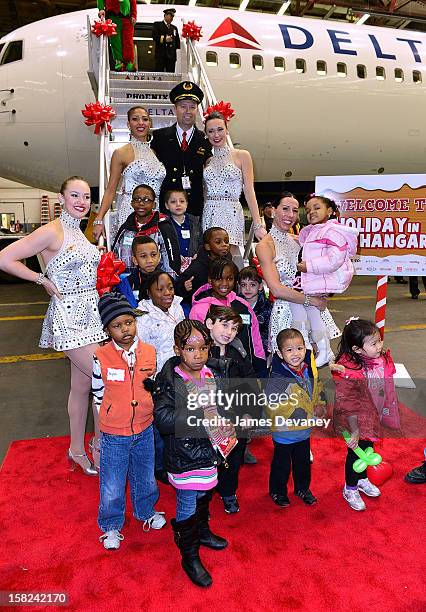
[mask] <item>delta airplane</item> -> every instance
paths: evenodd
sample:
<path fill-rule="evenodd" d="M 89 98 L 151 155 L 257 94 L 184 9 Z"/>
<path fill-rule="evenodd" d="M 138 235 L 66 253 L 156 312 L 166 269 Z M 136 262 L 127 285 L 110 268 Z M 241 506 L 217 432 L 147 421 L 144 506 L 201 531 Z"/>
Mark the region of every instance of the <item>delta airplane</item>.
<path fill-rule="evenodd" d="M 236 114 L 230 125 L 232 139 L 237 145 L 250 151 L 254 159 L 256 182 L 289 181 L 313 181 L 316 175 L 334 175 L 382 173 L 424 173 L 426 132 L 425 85 L 426 36 L 421 33 L 311 19 L 185 6 L 178 5 L 174 22 L 180 30 L 183 21 L 194 20 L 202 29 L 202 38 L 196 44 L 217 99 L 230 102 Z M 94 9 L 49 18 L 18 29 L 1 39 L 0 66 L 0 176 L 45 189 L 56 190 L 65 176 L 81 173 L 94 186 L 98 184 L 97 176 L 99 145 L 92 129 L 84 125 L 81 109 L 95 98 L 88 77 L 88 49 L 87 16 L 94 22 L 98 12 Z M 163 5 L 138 5 L 138 23 L 147 25 L 162 18 Z"/>

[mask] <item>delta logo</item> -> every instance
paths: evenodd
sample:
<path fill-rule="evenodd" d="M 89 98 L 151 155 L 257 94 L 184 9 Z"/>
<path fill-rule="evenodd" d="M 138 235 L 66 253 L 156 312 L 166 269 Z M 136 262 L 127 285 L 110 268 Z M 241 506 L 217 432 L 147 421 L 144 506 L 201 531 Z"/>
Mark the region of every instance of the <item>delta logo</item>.
<path fill-rule="evenodd" d="M 231 18 L 226 18 L 218 27 L 210 37 L 208 42 L 210 47 L 211 46 L 248 49 L 261 50 L 260 44 L 258 42 L 249 32 Z"/>

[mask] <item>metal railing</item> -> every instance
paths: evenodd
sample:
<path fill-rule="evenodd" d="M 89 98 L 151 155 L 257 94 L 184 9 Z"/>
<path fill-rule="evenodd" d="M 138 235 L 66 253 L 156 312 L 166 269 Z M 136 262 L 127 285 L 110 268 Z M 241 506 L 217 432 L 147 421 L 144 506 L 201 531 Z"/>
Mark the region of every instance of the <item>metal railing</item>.
<path fill-rule="evenodd" d="M 110 103 L 109 90 L 109 64 L 108 41 L 106 36 L 96 37 L 91 31 L 91 25 L 89 17 L 87 17 L 88 44 L 89 60 L 89 69 L 88 74 L 96 98 L 101 104 Z M 107 156 L 109 139 L 109 133 L 106 129 L 102 129 L 99 135 L 99 205 L 101 204 L 109 178 L 109 161 Z M 104 218 L 104 224 L 107 241 L 107 247 L 110 251 L 110 216 L 109 211 Z"/>

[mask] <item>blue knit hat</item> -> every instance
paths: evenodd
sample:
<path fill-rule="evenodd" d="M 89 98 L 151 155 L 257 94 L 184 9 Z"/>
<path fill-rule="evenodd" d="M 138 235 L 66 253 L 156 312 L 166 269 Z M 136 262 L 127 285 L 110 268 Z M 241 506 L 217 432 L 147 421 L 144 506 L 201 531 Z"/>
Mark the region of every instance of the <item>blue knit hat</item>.
<path fill-rule="evenodd" d="M 112 293 L 105 293 L 100 299 L 98 305 L 99 312 L 104 330 L 112 321 L 112 320 L 122 315 L 130 315 L 135 316 L 134 310 L 124 296 Z"/>

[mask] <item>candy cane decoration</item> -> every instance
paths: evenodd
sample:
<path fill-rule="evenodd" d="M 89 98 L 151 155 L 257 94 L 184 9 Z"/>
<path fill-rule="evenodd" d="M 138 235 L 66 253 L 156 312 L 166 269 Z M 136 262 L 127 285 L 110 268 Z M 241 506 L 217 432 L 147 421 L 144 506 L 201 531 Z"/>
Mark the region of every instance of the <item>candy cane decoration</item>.
<path fill-rule="evenodd" d="M 385 324 L 386 313 L 387 291 L 388 278 L 386 274 L 385 276 L 377 276 L 377 290 L 376 303 L 375 318 L 375 322 L 380 331 L 381 337 L 384 338 Z"/>

